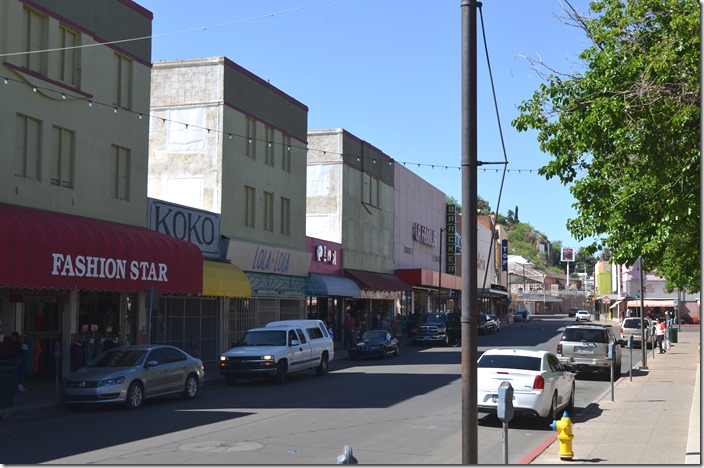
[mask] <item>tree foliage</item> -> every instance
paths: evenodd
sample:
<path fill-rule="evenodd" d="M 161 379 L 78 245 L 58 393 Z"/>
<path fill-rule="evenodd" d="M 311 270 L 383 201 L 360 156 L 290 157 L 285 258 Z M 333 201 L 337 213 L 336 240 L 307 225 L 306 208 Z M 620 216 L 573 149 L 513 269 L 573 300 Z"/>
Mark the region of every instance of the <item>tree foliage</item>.
<path fill-rule="evenodd" d="M 587 247 L 590 254 L 606 248 L 616 263 L 633 264 L 640 255 L 644 258 L 646 267 L 666 279 L 668 290 L 677 287 L 696 293 L 700 287 L 700 44 L 700 6 L 696 0 L 598 0 L 591 3 L 589 16 L 578 12 L 566 1 L 565 22 L 582 29 L 592 44 L 579 55 L 583 71 L 561 73 L 541 62 L 529 59 L 545 80 L 530 98 L 519 106 L 520 115 L 512 122 L 518 131 L 536 130 L 540 148 L 553 159 L 538 172 L 548 179 L 556 177 L 571 190 L 579 217 L 567 220 L 567 228 L 578 241 L 589 238 L 599 239 Z"/>

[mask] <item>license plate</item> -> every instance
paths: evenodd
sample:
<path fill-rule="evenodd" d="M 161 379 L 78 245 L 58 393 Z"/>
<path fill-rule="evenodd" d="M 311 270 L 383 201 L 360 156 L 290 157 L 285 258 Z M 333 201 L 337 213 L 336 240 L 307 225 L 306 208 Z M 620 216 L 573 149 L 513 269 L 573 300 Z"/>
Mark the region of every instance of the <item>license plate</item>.
<path fill-rule="evenodd" d="M 594 348 L 590 346 L 575 346 L 574 349 L 575 352 L 583 354 L 593 354 L 594 350 Z"/>

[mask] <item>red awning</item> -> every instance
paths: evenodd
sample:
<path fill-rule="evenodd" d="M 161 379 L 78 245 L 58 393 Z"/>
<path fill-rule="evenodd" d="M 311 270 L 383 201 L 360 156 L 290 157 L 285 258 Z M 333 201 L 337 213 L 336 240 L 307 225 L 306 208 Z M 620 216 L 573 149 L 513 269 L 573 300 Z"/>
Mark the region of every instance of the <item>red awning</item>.
<path fill-rule="evenodd" d="M 376 290 L 395 291 L 412 291 L 412 287 L 396 275 L 356 270 L 345 269 L 345 274 L 358 283 L 361 288 Z"/>
<path fill-rule="evenodd" d="M 119 291 L 139 291 L 154 287 L 161 293 L 199 294 L 203 287 L 203 255 L 195 244 L 140 227 L 14 205 L 0 203 L 0 287 L 45 288 L 68 288 Z"/>

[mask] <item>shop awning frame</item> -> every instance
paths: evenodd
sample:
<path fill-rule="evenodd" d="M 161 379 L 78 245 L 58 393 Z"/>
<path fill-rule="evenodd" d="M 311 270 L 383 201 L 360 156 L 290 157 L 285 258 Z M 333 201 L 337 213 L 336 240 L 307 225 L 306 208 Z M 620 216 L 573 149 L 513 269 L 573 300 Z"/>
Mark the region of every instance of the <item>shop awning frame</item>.
<path fill-rule="evenodd" d="M 674 308 L 674 299 L 643 299 L 643 303 L 644 307 L 667 307 Z M 628 300 L 627 307 L 641 307 L 641 299 L 632 298 Z"/>
<path fill-rule="evenodd" d="M 103 290 L 108 291 L 142 291 L 155 287 L 159 293 L 200 294 L 203 284 L 203 257 L 199 248 L 192 243 L 142 227 L 10 204 L 0 203 L 0 287 Z"/>
<path fill-rule="evenodd" d="M 358 270 L 345 269 L 344 271 L 346 275 L 352 279 L 363 289 L 397 292 L 408 292 L 412 291 L 412 287 L 396 275 Z"/>
<path fill-rule="evenodd" d="M 203 261 L 203 287 L 202 296 L 238 298 L 243 298 L 247 299 L 252 297 L 252 290 L 248 279 L 244 272 L 237 266 L 227 262 L 207 261 Z"/>
<path fill-rule="evenodd" d="M 334 297 L 344 297 L 357 298 L 361 297 L 360 289 L 357 283 L 350 279 L 345 277 L 312 273 L 306 279 L 305 286 L 306 296 Z"/>

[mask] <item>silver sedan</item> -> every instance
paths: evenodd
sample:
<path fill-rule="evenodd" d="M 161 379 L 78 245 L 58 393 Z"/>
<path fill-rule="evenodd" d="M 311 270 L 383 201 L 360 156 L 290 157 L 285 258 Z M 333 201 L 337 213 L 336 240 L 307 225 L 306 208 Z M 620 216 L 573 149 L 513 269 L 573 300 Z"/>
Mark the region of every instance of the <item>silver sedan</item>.
<path fill-rule="evenodd" d="M 159 345 L 134 345 L 115 348 L 103 352 L 86 366 L 69 375 L 63 382 L 62 400 L 66 405 L 89 404 L 122 403 L 133 409 L 141 406 L 144 399 L 171 394 L 180 394 L 186 399 L 194 398 L 204 381 L 205 374 L 202 361 L 173 346 Z"/>

